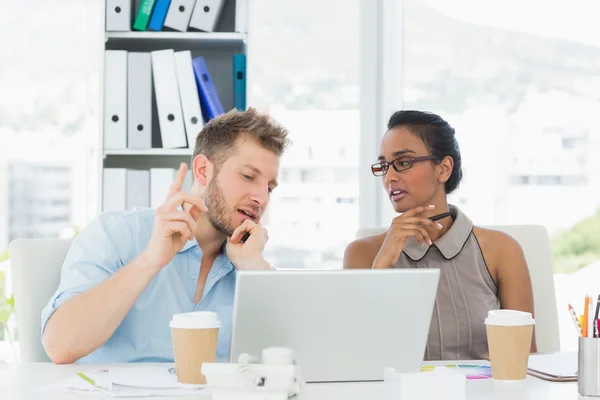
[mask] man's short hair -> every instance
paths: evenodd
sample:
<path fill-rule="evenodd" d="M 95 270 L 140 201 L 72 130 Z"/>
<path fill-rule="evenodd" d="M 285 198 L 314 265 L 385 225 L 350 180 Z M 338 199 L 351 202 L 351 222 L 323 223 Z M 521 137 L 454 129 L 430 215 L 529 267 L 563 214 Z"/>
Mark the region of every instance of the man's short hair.
<path fill-rule="evenodd" d="M 253 108 L 242 111 L 235 109 L 218 116 L 208 122 L 197 136 L 192 160 L 200 154 L 205 155 L 213 164 L 218 169 L 224 161 L 232 155 L 238 140 L 243 136 L 253 140 L 261 146 L 277 155 L 281 156 L 289 142 L 287 130 L 266 113 L 260 112 Z"/>

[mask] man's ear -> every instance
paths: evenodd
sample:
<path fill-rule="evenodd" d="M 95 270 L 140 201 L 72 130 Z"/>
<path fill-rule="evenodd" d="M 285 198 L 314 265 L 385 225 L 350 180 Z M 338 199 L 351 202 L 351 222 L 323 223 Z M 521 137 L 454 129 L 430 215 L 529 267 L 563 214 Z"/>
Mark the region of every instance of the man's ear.
<path fill-rule="evenodd" d="M 202 187 L 206 187 L 212 176 L 214 168 L 213 165 L 207 157 L 203 154 L 199 154 L 194 158 L 193 163 L 193 175 L 194 181 L 198 183 Z"/>
<path fill-rule="evenodd" d="M 438 165 L 438 178 L 440 182 L 440 183 L 444 183 L 448 181 L 452 173 L 453 169 L 454 161 L 452 157 L 448 156 L 447 155 Z"/>

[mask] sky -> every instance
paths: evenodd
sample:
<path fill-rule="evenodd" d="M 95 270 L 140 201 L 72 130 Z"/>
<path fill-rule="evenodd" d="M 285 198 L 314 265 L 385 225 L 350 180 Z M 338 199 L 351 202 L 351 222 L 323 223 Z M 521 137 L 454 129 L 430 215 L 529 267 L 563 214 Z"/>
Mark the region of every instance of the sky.
<path fill-rule="evenodd" d="M 600 46 L 600 24 L 598 24 L 598 15 L 600 15 L 600 2 L 595 0 L 470 0 L 420 0 L 441 12 L 458 20 L 484 26 L 490 26 L 514 31 L 570 40 L 591 45 Z"/>

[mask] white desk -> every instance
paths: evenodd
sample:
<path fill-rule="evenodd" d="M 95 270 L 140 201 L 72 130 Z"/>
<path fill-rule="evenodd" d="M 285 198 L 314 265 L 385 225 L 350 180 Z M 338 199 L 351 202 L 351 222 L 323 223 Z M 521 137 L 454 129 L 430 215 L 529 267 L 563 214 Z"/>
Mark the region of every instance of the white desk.
<path fill-rule="evenodd" d="M 41 387 L 69 377 L 80 371 L 90 371 L 99 367 L 110 368 L 110 364 L 104 365 L 56 365 L 49 363 L 10 364 L 9 368 L 0 368 L 0 399 L 83 399 L 97 399 L 108 398 L 102 396 L 59 393 L 55 394 L 37 391 Z M 576 382 L 562 383 L 553 383 L 528 376 L 526 380 L 518 383 L 504 383 L 495 381 L 491 379 L 481 380 L 469 380 L 467 384 L 467 400 L 569 400 L 584 399 L 578 395 Z M 338 383 L 336 384 L 309 384 L 298 400 L 375 400 L 384 399 L 383 387 L 382 383 Z M 210 396 L 197 396 L 193 399 L 210 399 Z M 176 399 L 184 399 L 182 396 Z M 159 399 L 155 397 L 150 399 Z"/>

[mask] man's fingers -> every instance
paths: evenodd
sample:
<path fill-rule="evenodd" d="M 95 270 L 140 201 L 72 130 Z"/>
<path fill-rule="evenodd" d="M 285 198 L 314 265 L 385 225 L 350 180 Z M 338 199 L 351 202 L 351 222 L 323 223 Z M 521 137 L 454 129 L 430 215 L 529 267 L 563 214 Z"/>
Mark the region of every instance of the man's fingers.
<path fill-rule="evenodd" d="M 231 237 L 231 242 L 233 243 L 237 243 L 241 242 L 242 238 L 243 238 L 245 233 L 252 233 L 252 230 L 256 228 L 258 225 L 254 222 L 250 220 L 247 219 L 239 226 L 235 229 Z"/>
<path fill-rule="evenodd" d="M 168 199 L 177 193 L 181 191 L 186 175 L 187 171 L 187 164 L 182 162 L 176 174 L 176 175 L 175 179 L 170 188 L 167 198 Z"/>
<path fill-rule="evenodd" d="M 196 228 L 196 222 L 188 212 L 182 211 L 167 213 L 163 215 L 164 220 L 168 222 L 175 221 L 184 222 L 188 227 L 191 232 L 195 234 Z"/>
<path fill-rule="evenodd" d="M 202 214 L 208 211 L 208 209 L 204 201 L 205 200 L 200 199 L 200 204 L 203 208 L 198 208 L 198 206 L 184 206 L 184 210 L 185 210 L 190 213 L 190 214 L 195 221 L 199 219 Z"/>
<path fill-rule="evenodd" d="M 178 233 L 182 235 L 182 237 L 183 237 L 189 240 L 192 240 L 193 236 L 193 234 L 188 227 L 188 226 L 185 222 L 177 221 L 170 221 L 168 222 L 167 222 L 166 226 L 170 235 L 172 235 Z"/>
<path fill-rule="evenodd" d="M 175 210 L 184 203 L 188 203 L 193 207 L 197 209 L 198 212 L 205 212 L 208 210 L 203 200 L 187 192 L 180 191 L 172 196 L 165 202 L 164 206 L 167 210 L 171 211 Z M 199 215 L 197 213 L 195 220 Z"/>
<path fill-rule="evenodd" d="M 256 225 L 253 221 L 249 220 L 245 220 L 242 224 L 235 229 L 231 237 L 231 242 L 236 243 L 240 242 L 243 237 L 245 233 L 249 233 Z"/>

